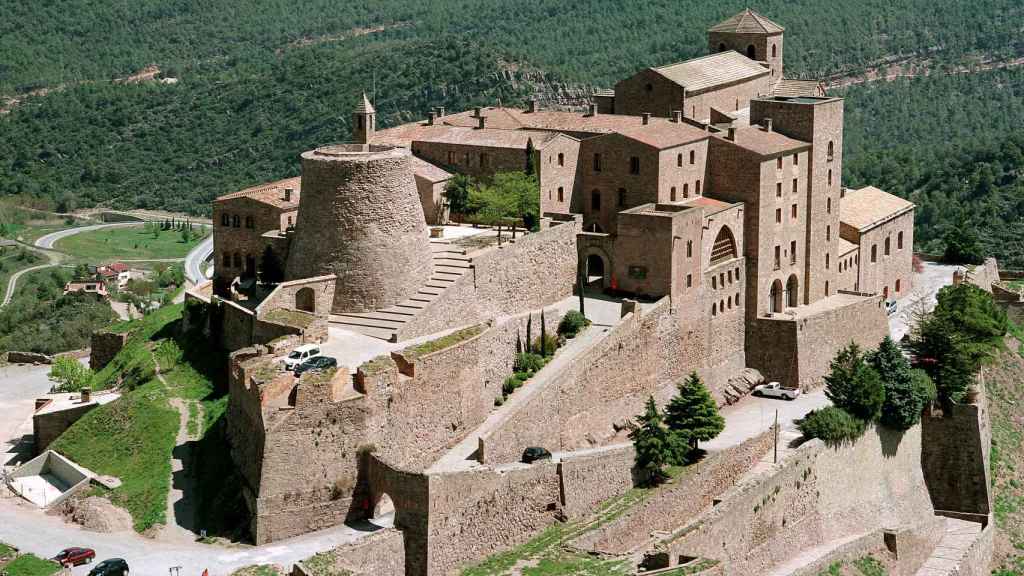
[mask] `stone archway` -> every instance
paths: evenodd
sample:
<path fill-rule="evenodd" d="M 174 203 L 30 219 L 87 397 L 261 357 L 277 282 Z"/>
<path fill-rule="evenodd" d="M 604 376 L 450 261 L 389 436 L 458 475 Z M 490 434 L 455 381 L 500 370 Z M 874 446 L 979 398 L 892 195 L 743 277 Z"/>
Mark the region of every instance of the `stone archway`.
<path fill-rule="evenodd" d="M 731 230 L 728 226 L 722 226 L 715 238 L 710 259 L 709 266 L 713 267 L 720 263 L 737 258 L 738 254 L 735 238 Z"/>
<path fill-rule="evenodd" d="M 315 294 L 312 288 L 308 287 L 304 287 L 297 291 L 296 296 L 296 303 L 295 305 L 297 310 L 315 313 Z"/>
<path fill-rule="evenodd" d="M 370 523 L 380 527 L 390 527 L 394 525 L 394 521 L 396 510 L 394 503 L 390 495 L 383 493 L 378 498 L 370 512 L 370 516 L 368 520 Z"/>
<path fill-rule="evenodd" d="M 584 260 L 580 263 L 583 267 L 582 272 L 584 276 L 584 284 L 587 290 L 592 290 L 601 291 L 610 286 L 611 262 L 605 253 L 596 249 L 592 249 L 584 254 Z"/>
<path fill-rule="evenodd" d="M 786 286 L 786 306 L 792 308 L 799 306 L 799 283 L 795 274 L 789 277 Z"/>
<path fill-rule="evenodd" d="M 771 286 L 769 297 L 769 312 L 774 314 L 783 311 L 783 287 L 780 280 L 776 279 Z"/>
<path fill-rule="evenodd" d="M 752 45 L 748 45 L 746 52 L 747 57 L 751 59 L 752 60 L 757 60 L 756 55 L 756 50 L 755 46 L 751 44 Z"/>

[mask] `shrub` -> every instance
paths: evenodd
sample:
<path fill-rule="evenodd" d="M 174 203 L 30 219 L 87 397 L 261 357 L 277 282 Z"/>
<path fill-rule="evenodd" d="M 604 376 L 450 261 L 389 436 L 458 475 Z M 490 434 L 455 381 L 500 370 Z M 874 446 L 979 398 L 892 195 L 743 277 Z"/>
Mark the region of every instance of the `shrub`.
<path fill-rule="evenodd" d="M 545 362 L 544 358 L 538 354 L 530 352 L 526 352 L 517 354 L 514 365 L 514 370 L 517 372 L 537 372 L 544 366 Z"/>
<path fill-rule="evenodd" d="M 571 310 L 562 317 L 557 329 L 557 333 L 567 338 L 573 338 L 591 323 L 583 314 L 575 310 Z"/>
<path fill-rule="evenodd" d="M 73 357 L 67 356 L 59 356 L 54 359 L 48 376 L 52 381 L 56 382 L 55 388 L 61 392 L 76 392 L 89 385 L 93 377 L 93 372 Z"/>
<path fill-rule="evenodd" d="M 558 346 L 558 338 L 552 334 L 545 334 L 535 339 L 533 345 L 533 351 L 540 356 L 541 350 L 545 350 L 547 357 L 553 356 Z M 542 342 L 544 342 L 546 346 L 542 347 Z"/>
<path fill-rule="evenodd" d="M 831 372 L 824 377 L 826 385 L 826 396 L 837 406 L 847 411 L 851 415 L 867 422 L 875 421 L 879 417 L 885 398 L 885 392 L 881 378 L 876 370 L 867 363 L 857 344 L 851 344 L 838 353 L 831 363 Z"/>
<path fill-rule="evenodd" d="M 502 391 L 505 396 L 512 394 L 515 390 L 522 386 L 524 382 L 515 376 L 509 376 L 504 382 L 502 387 Z"/>
<path fill-rule="evenodd" d="M 833 446 L 838 445 L 846 441 L 852 441 L 861 436 L 866 428 L 866 423 L 837 406 L 830 406 L 808 413 L 804 418 L 798 422 L 798 427 L 806 438 L 819 438 L 829 445 Z"/>

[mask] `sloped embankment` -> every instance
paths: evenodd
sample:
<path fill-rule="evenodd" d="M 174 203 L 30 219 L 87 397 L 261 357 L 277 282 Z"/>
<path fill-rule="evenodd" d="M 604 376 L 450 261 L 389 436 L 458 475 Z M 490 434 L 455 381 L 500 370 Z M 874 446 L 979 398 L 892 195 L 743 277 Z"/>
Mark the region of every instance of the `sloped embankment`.
<path fill-rule="evenodd" d="M 992 446 L 990 460 L 994 499 L 993 508 L 997 528 L 995 553 L 991 567 L 1004 570 L 995 572 L 1001 576 L 1024 576 L 1024 447 L 1024 349 L 1019 341 L 1012 337 L 1006 337 L 1006 346 L 985 369 L 986 387 L 990 402 L 992 433 Z"/>

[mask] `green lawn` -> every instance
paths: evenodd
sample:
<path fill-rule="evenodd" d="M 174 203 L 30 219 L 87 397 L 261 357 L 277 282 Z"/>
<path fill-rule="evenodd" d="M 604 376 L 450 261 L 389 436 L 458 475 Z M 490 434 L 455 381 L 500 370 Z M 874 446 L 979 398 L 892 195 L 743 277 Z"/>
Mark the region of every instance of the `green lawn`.
<path fill-rule="evenodd" d="M 55 248 L 79 258 L 95 263 L 126 259 L 131 260 L 182 258 L 202 240 L 202 235 L 209 229 L 199 226 L 194 231 L 194 237 L 188 242 L 184 242 L 180 232 L 172 230 L 161 231 L 156 233 L 146 230 L 141 226 L 102 229 L 74 235 L 60 240 L 55 244 Z"/>
<path fill-rule="evenodd" d="M 39 558 L 32 554 L 20 554 L 11 560 L 6 562 L 0 561 L 0 571 L 10 576 L 49 576 L 57 572 L 60 568 L 55 562 Z M 15 554 L 14 549 L 8 545 L 0 543 L 0 559 L 11 557 Z"/>

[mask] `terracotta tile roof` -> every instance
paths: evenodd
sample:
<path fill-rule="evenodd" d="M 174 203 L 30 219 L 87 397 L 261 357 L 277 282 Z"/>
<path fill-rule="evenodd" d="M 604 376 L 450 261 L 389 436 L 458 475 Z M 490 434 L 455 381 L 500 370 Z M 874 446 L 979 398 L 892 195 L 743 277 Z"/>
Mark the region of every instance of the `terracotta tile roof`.
<path fill-rule="evenodd" d="M 863 231 L 874 227 L 914 208 L 914 204 L 908 201 L 874 187 L 870 186 L 855 190 L 847 190 L 845 195 L 840 201 L 840 218 L 841 222 Z"/>
<path fill-rule="evenodd" d="M 809 143 L 787 137 L 777 132 L 769 132 L 758 126 L 748 126 L 748 127 L 736 129 L 735 140 L 730 142 L 738 146 L 764 156 L 771 156 L 806 149 L 810 147 Z M 723 132 L 718 135 L 724 138 Z"/>
<path fill-rule="evenodd" d="M 701 129 L 685 123 L 661 122 L 653 122 L 647 125 L 633 125 L 616 130 L 616 133 L 658 149 L 664 149 L 703 140 L 709 137 L 709 133 Z"/>
<path fill-rule="evenodd" d="M 126 264 L 121 262 L 115 262 L 106 267 L 111 270 L 118 273 L 128 271 L 130 267 Z"/>
<path fill-rule="evenodd" d="M 687 93 L 695 93 L 705 91 L 723 85 L 748 80 L 769 74 L 770 70 L 755 61 L 735 51 L 725 51 L 706 56 L 651 69 L 673 82 L 685 88 Z"/>
<path fill-rule="evenodd" d="M 505 148 L 526 149 L 527 143 L 531 141 L 535 146 L 556 136 L 546 131 L 495 129 L 459 128 L 454 127 L 447 130 L 428 135 L 414 141 L 425 142 L 455 144 L 499 148 Z"/>
<path fill-rule="evenodd" d="M 433 183 L 443 182 L 449 180 L 453 175 L 440 167 L 413 155 L 412 160 L 412 166 L 414 175 L 419 176 Z"/>
<path fill-rule="evenodd" d="M 784 28 L 749 8 L 741 12 L 710 28 L 708 32 L 717 32 L 743 34 L 755 34 L 766 33 L 771 34 L 784 32 Z"/>
<path fill-rule="evenodd" d="M 797 97 L 802 96 L 825 96 L 825 91 L 824 84 L 818 80 L 791 79 L 783 78 L 777 82 L 773 88 L 772 95 L 777 96 Z"/>
<path fill-rule="evenodd" d="M 295 177 L 264 184 L 221 196 L 215 199 L 215 202 L 222 202 L 239 198 L 247 198 L 283 209 L 298 209 L 301 186 L 301 177 Z M 293 190 L 289 201 L 285 202 L 283 191 L 289 188 Z"/>
<path fill-rule="evenodd" d="M 413 140 L 422 140 L 432 135 L 441 133 L 450 129 L 452 127 L 441 124 L 429 125 L 424 121 L 404 124 L 376 132 L 373 139 L 373 143 L 389 144 L 403 146 L 408 146 Z"/>

